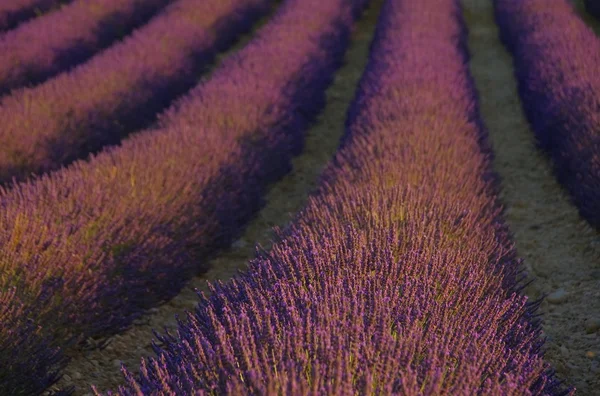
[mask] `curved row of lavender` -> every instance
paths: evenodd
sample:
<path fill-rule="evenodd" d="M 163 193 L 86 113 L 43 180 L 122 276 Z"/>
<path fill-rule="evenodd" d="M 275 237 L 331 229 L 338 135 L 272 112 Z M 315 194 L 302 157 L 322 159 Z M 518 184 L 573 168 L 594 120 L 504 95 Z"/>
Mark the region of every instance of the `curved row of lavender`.
<path fill-rule="evenodd" d="M 179 0 L 172 3 L 146 25 L 134 31 L 132 35 L 95 56 L 88 61 L 35 87 L 16 90 L 0 101 L 0 183 L 8 183 L 13 177 L 20 181 L 31 175 L 50 171 L 96 151 L 106 145 L 115 144 L 133 130 L 146 127 L 154 120 L 157 113 L 167 107 L 173 99 L 184 93 L 197 82 L 197 76 L 213 58 L 217 50 L 223 49 L 242 33 L 250 29 L 252 22 L 268 11 L 271 0 Z"/>
<path fill-rule="evenodd" d="M 325 103 L 324 92 L 341 62 L 351 27 L 365 1 L 345 0 L 286 0 L 273 19 L 246 48 L 227 59 L 211 78 L 202 83 L 161 117 L 160 127 L 136 135 L 86 161 L 79 161 L 67 168 L 3 191 L 0 197 L 0 272 L 0 299 L 9 300 L 11 309 L 0 323 L 0 340 L 8 340 L 13 352 L 0 355 L 0 390 L 26 386 L 33 382 L 42 387 L 52 382 L 45 375 L 43 384 L 26 375 L 44 364 L 35 360 L 53 361 L 58 346 L 62 349 L 79 336 L 100 336 L 124 329 L 144 310 L 176 295 L 189 277 L 205 268 L 207 257 L 219 248 L 228 245 L 259 206 L 267 183 L 289 170 L 291 156 L 302 149 L 303 131 Z M 34 325 L 41 325 L 37 343 L 28 339 L 28 345 L 39 350 L 39 354 L 20 354 L 23 337 L 30 337 L 24 317 L 35 318 Z M 4 295 L 15 286 L 15 296 L 8 298 Z M 18 313 L 29 310 L 27 317 Z M 46 347 L 39 342 L 46 338 Z M 16 360 L 3 359 L 14 355 Z"/>
<path fill-rule="evenodd" d="M 63 4 L 67 3 L 70 0 L 5 0 L 0 3 L 0 32 L 14 28 L 20 23 L 35 16 L 48 11 L 54 8 L 58 8 Z"/>
<path fill-rule="evenodd" d="M 600 79 L 597 72 L 600 68 L 600 38 L 580 19 L 568 0 L 556 0 L 550 4 L 543 0 L 495 0 L 496 19 L 499 26 L 502 40 L 512 54 L 519 91 L 526 115 L 535 133 L 539 146 L 549 154 L 553 161 L 556 176 L 569 192 L 581 215 L 600 230 L 600 111 Z"/>
<path fill-rule="evenodd" d="M 77 0 L 57 11 L 23 24 L 17 28 L 0 36 L 0 95 L 6 94 L 12 89 L 41 82 L 68 67 L 81 63 L 106 46 L 123 37 L 136 27 L 143 23 L 172 0 Z"/>
<path fill-rule="evenodd" d="M 596 0 L 586 0 L 584 1 L 586 9 L 589 13 L 597 18 L 600 18 L 600 1 Z"/>
<path fill-rule="evenodd" d="M 251 262 L 248 272 L 227 283 L 211 285 L 212 295 L 201 299 L 194 313 L 179 321 L 178 334 L 158 336 L 157 357 L 142 361 L 140 377 L 135 378 L 123 367 L 126 383 L 117 390 L 118 395 L 193 394 L 254 394 L 353 395 L 357 394 L 448 395 L 524 395 L 561 394 L 540 354 L 539 326 L 532 317 L 536 307 L 517 292 L 523 286 L 519 278 L 520 266 L 497 200 L 497 182 L 491 168 L 491 154 L 478 112 L 475 91 L 466 63 L 463 27 L 456 0 L 388 0 L 384 6 L 367 68 L 347 126 L 347 134 L 334 162 L 326 169 L 319 190 L 271 250 Z"/>

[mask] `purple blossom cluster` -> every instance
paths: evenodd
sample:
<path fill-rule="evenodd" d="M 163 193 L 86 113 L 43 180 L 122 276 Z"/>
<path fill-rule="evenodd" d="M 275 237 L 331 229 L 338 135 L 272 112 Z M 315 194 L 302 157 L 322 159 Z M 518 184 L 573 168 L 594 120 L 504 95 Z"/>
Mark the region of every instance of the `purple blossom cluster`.
<path fill-rule="evenodd" d="M 77 0 L 57 11 L 23 24 L 0 37 L 0 96 L 15 88 L 25 85 L 32 85 L 56 74 L 62 70 L 84 61 L 95 53 L 127 34 L 134 28 L 141 24 L 172 0 Z"/>
<path fill-rule="evenodd" d="M 465 30 L 457 0 L 387 0 L 381 13 L 368 64 L 348 119 L 346 134 L 333 162 L 325 169 L 319 188 L 293 222 L 283 231 L 270 252 L 261 252 L 244 273 L 229 282 L 210 284 L 211 296 L 202 295 L 194 312 L 179 320 L 178 332 L 159 335 L 154 347 L 157 357 L 142 360 L 140 376 L 133 376 L 124 366 L 125 383 L 114 394 L 125 396 L 160 395 L 269 394 L 344 395 L 367 394 L 446 395 L 565 395 L 573 390 L 563 390 L 542 358 L 539 320 L 534 316 L 539 302 L 529 302 L 519 292 L 524 286 L 521 268 L 497 198 L 498 181 L 491 168 L 491 150 L 479 114 L 474 85 L 468 71 Z"/>
<path fill-rule="evenodd" d="M 60 5 L 66 3 L 70 0 L 5 0 L 0 2 L 0 32 L 14 28 L 20 23 L 28 19 L 32 18 L 50 10 L 62 6 Z"/>
<path fill-rule="evenodd" d="M 251 24 L 270 9 L 271 0 L 179 0 L 170 4 L 163 11 L 125 39 L 95 56 L 88 61 L 33 88 L 18 89 L 0 100 L 0 183 L 8 183 L 14 178 L 18 180 L 25 179 L 32 174 L 47 172 L 97 151 L 104 146 L 118 143 L 122 137 L 134 130 L 146 127 L 155 119 L 156 113 L 166 108 L 173 99 L 182 94 L 197 82 L 197 76 L 213 58 L 216 52 L 223 49 L 242 33 L 250 29 Z"/>
<path fill-rule="evenodd" d="M 65 359 L 60 350 L 46 337 L 42 333 L 41 329 L 34 321 L 29 318 L 31 311 L 18 301 L 17 288 L 13 287 L 4 289 L 0 296 L 0 394 L 9 396 L 28 395 L 35 395 L 58 380 L 58 372 L 53 368 L 65 364 Z M 27 373 L 28 381 L 23 381 L 23 373 Z M 10 365 L 10 370 L 5 368 Z"/>
<path fill-rule="evenodd" d="M 0 191 L 0 299 L 6 302 L 4 317 L 0 322 L 0 340 L 5 340 L 0 361 L 0 394 L 15 394 L 13 385 L 24 394 L 35 386 L 40 391 L 56 378 L 56 370 L 43 372 L 47 361 L 59 370 L 62 362 L 55 348 L 65 349 L 84 337 L 101 337 L 124 329 L 145 310 L 176 295 L 189 277 L 206 268 L 206 259 L 219 248 L 229 244 L 260 205 L 267 184 L 291 169 L 290 158 L 302 149 L 303 132 L 325 103 L 325 92 L 342 60 L 352 26 L 366 2 L 353 0 L 285 0 L 272 19 L 245 48 L 225 59 L 221 67 L 163 114 L 155 127 L 124 140 L 121 145 L 108 148 L 88 161 L 77 161 L 68 167 Z M 24 355 L 21 339 L 39 353 Z M 38 330 L 30 334 L 23 313 Z"/>
<path fill-rule="evenodd" d="M 569 192 L 581 215 L 595 227 L 600 228 L 600 111 L 600 81 L 597 71 L 600 67 L 600 39 L 578 16 L 568 0 L 557 0 L 550 3 L 543 0 L 495 0 L 496 19 L 500 29 L 501 38 L 513 56 L 519 92 L 526 115 L 533 129 L 540 147 L 548 153 L 554 164 L 554 170 L 558 180 Z"/>
<path fill-rule="evenodd" d="M 585 6 L 587 11 L 591 14 L 597 18 L 600 18 L 600 1 L 596 0 L 584 0 Z"/>

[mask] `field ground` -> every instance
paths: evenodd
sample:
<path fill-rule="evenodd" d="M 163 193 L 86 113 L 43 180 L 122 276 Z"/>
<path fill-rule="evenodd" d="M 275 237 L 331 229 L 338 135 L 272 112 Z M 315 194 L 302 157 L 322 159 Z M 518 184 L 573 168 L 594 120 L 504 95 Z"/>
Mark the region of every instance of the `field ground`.
<path fill-rule="evenodd" d="M 505 217 L 514 234 L 516 245 L 530 275 L 538 280 L 526 290 L 532 299 L 546 293 L 551 297 L 542 305 L 544 331 L 547 337 L 547 358 L 567 384 L 577 386 L 579 395 L 591 395 L 600 388 L 600 333 L 586 331 L 600 320 L 600 235 L 583 221 L 552 175 L 550 163 L 535 147 L 532 133 L 522 112 L 513 75 L 512 59 L 499 41 L 490 0 L 463 0 L 464 15 L 470 31 L 469 46 L 472 57 L 470 65 L 480 96 L 481 111 L 496 154 L 494 165 L 502 180 L 502 199 L 506 207 Z M 206 292 L 206 280 L 226 280 L 245 268 L 247 261 L 253 257 L 255 242 L 269 248 L 272 226 L 285 226 L 292 214 L 302 207 L 309 193 L 315 186 L 320 172 L 335 151 L 342 133 L 347 109 L 367 60 L 368 51 L 382 0 L 374 0 L 358 24 L 344 66 L 338 71 L 334 82 L 327 92 L 327 105 L 317 122 L 307 133 L 305 151 L 293 161 L 294 170 L 269 189 L 265 206 L 248 226 L 243 236 L 227 251 L 223 252 L 210 262 L 211 271 L 190 281 L 189 287 L 169 303 L 154 309 L 127 332 L 113 337 L 105 349 L 80 352 L 75 355 L 58 387 L 76 385 L 75 395 L 90 395 L 89 384 L 96 384 L 101 391 L 112 388 L 122 380 L 119 370 L 121 360 L 134 372 L 138 372 L 140 357 L 153 354 L 150 344 L 152 337 L 151 329 L 176 328 L 175 314 L 183 315 L 185 310 L 192 310 L 198 299 L 191 290 L 194 286 Z M 252 38 L 250 33 L 230 53 Z"/>

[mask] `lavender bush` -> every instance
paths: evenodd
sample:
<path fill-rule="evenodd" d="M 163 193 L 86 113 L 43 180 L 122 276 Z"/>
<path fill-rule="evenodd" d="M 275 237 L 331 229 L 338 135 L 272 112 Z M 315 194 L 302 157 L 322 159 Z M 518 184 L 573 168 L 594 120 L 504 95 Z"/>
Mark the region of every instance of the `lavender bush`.
<path fill-rule="evenodd" d="M 40 82 L 66 68 L 82 62 L 104 47 L 127 34 L 134 28 L 141 24 L 172 0 L 77 0 L 57 11 L 23 24 L 17 28 L 0 36 L 0 95 L 5 94 L 11 89 Z"/>
<path fill-rule="evenodd" d="M 154 120 L 156 113 L 169 105 L 170 101 L 190 88 L 197 80 L 198 75 L 213 57 L 216 51 L 223 49 L 242 33 L 248 30 L 253 22 L 268 11 L 271 0 L 179 0 L 169 5 L 164 11 L 123 41 L 102 52 L 85 63 L 36 87 L 17 90 L 0 100 L 0 183 L 9 181 L 13 178 L 24 179 L 32 173 L 43 173 L 99 150 L 102 146 L 118 143 L 123 136 L 135 129 L 145 127 Z"/>
<path fill-rule="evenodd" d="M 126 139 L 121 146 L 107 149 L 87 162 L 79 161 L 67 168 L 3 191 L 0 195 L 0 272 L 0 297 L 21 308 L 11 308 L 6 320 L 0 321 L 0 336 L 13 350 L 0 356 L 0 378 L 11 377 L 23 387 L 32 382 L 31 370 L 15 371 L 13 355 L 32 368 L 40 366 L 39 358 L 51 360 L 56 346 L 63 348 L 76 337 L 100 337 L 127 327 L 143 310 L 174 296 L 190 276 L 205 268 L 206 258 L 218 248 L 228 244 L 261 203 L 266 184 L 290 169 L 290 157 L 301 150 L 304 130 L 324 104 L 324 92 L 342 59 L 352 25 L 366 1 L 334 0 L 286 0 L 273 18 L 243 50 L 226 59 L 220 68 L 161 117 L 157 127 Z M 21 312 L 27 308 L 35 325 L 40 326 L 37 347 L 46 353 L 23 355 L 18 344 L 25 329 L 22 325 L 10 328 L 4 324 L 23 320 Z M 17 296 L 5 297 L 11 287 L 16 287 Z M 42 340 L 49 345 L 46 351 L 40 347 Z M 0 382 L 0 395 L 7 388 Z"/>
<path fill-rule="evenodd" d="M 600 63 L 600 41 L 578 16 L 567 0 L 557 0 L 550 4 L 542 0 L 495 0 L 495 7 L 497 20 L 503 41 L 513 55 L 516 76 L 524 109 L 541 148 L 547 152 L 553 161 L 555 173 L 558 179 L 568 190 L 581 215 L 595 227 L 600 229 L 600 115 L 598 111 L 600 104 L 600 79 L 597 74 Z"/>
<path fill-rule="evenodd" d="M 26 308 L 18 296 L 16 287 L 3 289 L 6 291 L 0 294 L 0 391 L 2 395 L 26 395 L 39 394 L 41 390 L 50 386 L 58 380 L 58 367 L 63 366 L 67 361 L 57 346 L 53 342 L 43 335 L 42 329 L 29 317 L 31 310 Z M 23 380 L 24 372 L 28 380 Z"/>
<path fill-rule="evenodd" d="M 0 32 L 14 28 L 16 26 L 23 21 L 42 14 L 50 10 L 58 8 L 63 4 L 68 3 L 69 0 L 5 0 L 0 3 Z"/>
<path fill-rule="evenodd" d="M 156 357 L 142 360 L 140 377 L 135 377 L 123 367 L 126 383 L 117 390 L 117 395 L 194 394 L 256 394 L 354 395 L 359 394 L 446 395 L 566 395 L 541 357 L 540 327 L 534 313 L 538 303 L 529 303 L 519 292 L 523 285 L 521 266 L 501 214 L 497 179 L 491 168 L 491 151 L 478 112 L 475 90 L 466 64 L 465 31 L 456 0 L 388 0 L 384 6 L 366 71 L 348 118 L 347 133 L 336 157 L 323 175 L 318 191 L 269 252 L 262 252 L 245 273 L 230 282 L 211 284 L 211 297 L 201 296 L 196 311 L 180 321 L 177 334 L 157 335 Z"/>

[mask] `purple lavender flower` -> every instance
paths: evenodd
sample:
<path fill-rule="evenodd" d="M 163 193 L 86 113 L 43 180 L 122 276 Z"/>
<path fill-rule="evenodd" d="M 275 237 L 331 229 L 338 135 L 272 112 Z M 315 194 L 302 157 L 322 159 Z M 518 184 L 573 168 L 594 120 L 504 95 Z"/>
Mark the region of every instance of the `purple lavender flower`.
<path fill-rule="evenodd" d="M 0 278 L 0 299 L 10 287 L 18 287 L 19 305 L 31 311 L 30 317 L 39 328 L 39 337 L 31 343 L 41 353 L 22 356 L 17 342 L 22 337 L 0 324 L 0 338 L 6 338 L 10 352 L 30 366 L 47 370 L 46 378 L 51 378 L 52 369 L 39 360 L 54 351 L 51 347 L 68 348 L 70 340 L 84 336 L 102 336 L 124 329 L 144 310 L 174 296 L 189 277 L 206 267 L 206 258 L 218 248 L 229 244 L 260 204 L 266 185 L 290 169 L 290 158 L 301 150 L 304 130 L 324 104 L 324 93 L 342 59 L 354 19 L 366 2 L 345 0 L 286 0 L 273 18 L 244 49 L 225 59 L 221 67 L 162 115 L 156 128 L 142 132 L 86 161 L 2 191 L 0 195 L 0 265 L 5 275 Z M 11 371 L 13 359 L 0 366 L 0 378 L 14 375 L 14 382 L 25 384 L 34 383 L 29 376 L 34 370 Z M 21 310 L 9 311 L 6 323 L 21 323 Z"/>
<path fill-rule="evenodd" d="M 564 394 L 541 355 L 540 326 L 531 318 L 536 306 L 518 293 L 520 265 L 498 204 L 498 181 L 491 167 L 491 152 L 478 110 L 475 90 L 467 66 L 466 32 L 456 0 L 387 0 L 381 15 L 368 64 L 349 114 L 346 135 L 335 158 L 323 173 L 319 189 L 268 253 L 264 252 L 251 262 L 247 272 L 225 284 L 216 281 L 209 297 L 202 294 L 196 310 L 180 322 L 177 334 L 157 335 L 156 357 L 143 360 L 139 377 L 122 368 L 126 378 L 117 395 L 185 394 L 272 394 L 349 395 L 354 394 L 451 395 Z"/>

